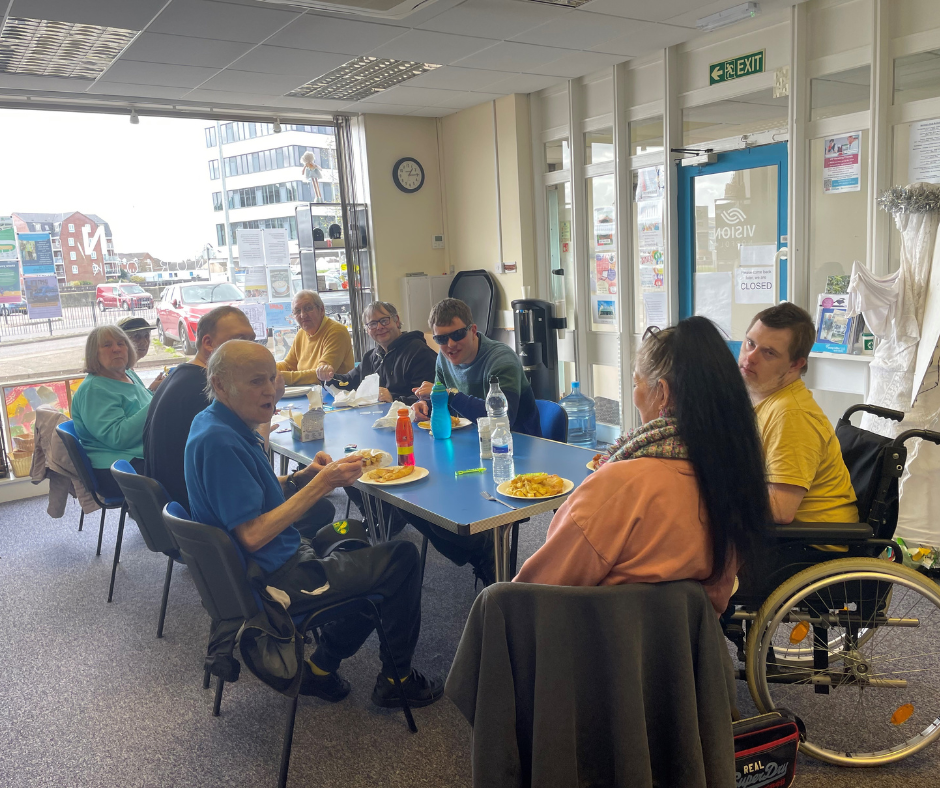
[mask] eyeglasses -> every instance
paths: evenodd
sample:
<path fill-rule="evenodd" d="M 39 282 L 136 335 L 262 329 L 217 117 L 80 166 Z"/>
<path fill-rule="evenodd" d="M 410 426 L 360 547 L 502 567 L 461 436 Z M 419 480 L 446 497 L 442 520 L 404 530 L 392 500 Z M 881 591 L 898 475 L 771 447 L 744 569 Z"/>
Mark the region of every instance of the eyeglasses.
<path fill-rule="evenodd" d="M 373 330 L 379 326 L 385 327 L 389 325 L 392 317 L 387 316 L 379 319 L 371 321 L 366 323 L 366 327 L 370 330 Z"/>
<path fill-rule="evenodd" d="M 657 337 L 661 330 L 658 326 L 654 325 L 650 325 L 644 332 L 641 338 L 641 342 L 646 340 L 649 337 Z"/>
<path fill-rule="evenodd" d="M 320 308 L 316 306 L 311 304 L 306 304 L 298 308 L 293 309 L 292 312 L 293 316 L 298 317 L 304 314 L 308 314 Z"/>
<path fill-rule="evenodd" d="M 466 337 L 470 327 L 465 327 L 446 334 L 432 334 L 433 341 L 442 346 L 447 344 L 451 340 L 458 343 Z"/>

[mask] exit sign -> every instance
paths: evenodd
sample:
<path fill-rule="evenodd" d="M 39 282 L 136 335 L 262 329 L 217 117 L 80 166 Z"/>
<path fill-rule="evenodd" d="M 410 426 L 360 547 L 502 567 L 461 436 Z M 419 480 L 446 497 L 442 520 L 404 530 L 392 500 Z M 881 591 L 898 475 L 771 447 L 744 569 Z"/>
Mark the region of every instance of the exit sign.
<path fill-rule="evenodd" d="M 721 83 L 747 76 L 764 72 L 765 58 L 765 50 L 759 51 L 709 65 L 709 84 L 712 85 Z"/>

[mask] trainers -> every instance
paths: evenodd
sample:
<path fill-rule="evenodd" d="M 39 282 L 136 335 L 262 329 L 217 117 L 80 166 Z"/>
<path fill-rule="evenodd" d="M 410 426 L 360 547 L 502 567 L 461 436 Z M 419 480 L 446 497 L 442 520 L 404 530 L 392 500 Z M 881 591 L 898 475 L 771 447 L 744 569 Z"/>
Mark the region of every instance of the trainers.
<path fill-rule="evenodd" d="M 309 659 L 304 664 L 300 691 L 301 695 L 318 697 L 331 703 L 335 703 L 345 698 L 351 690 L 351 684 L 334 672 L 324 676 L 318 676 L 312 672 Z"/>
<path fill-rule="evenodd" d="M 417 708 L 428 706 L 442 697 L 444 690 L 444 682 L 440 679 L 429 679 L 419 672 L 413 669 L 408 677 L 402 681 L 402 686 L 410 707 Z M 402 704 L 396 685 L 383 675 L 379 673 L 372 695 L 372 702 L 376 705 L 383 708 L 400 708 Z"/>
<path fill-rule="evenodd" d="M 478 582 L 482 581 L 484 588 L 496 582 L 495 573 L 495 565 L 493 557 L 491 555 L 487 560 L 477 563 L 472 564 L 472 568 L 475 579 L 474 586 L 475 591 Z"/>

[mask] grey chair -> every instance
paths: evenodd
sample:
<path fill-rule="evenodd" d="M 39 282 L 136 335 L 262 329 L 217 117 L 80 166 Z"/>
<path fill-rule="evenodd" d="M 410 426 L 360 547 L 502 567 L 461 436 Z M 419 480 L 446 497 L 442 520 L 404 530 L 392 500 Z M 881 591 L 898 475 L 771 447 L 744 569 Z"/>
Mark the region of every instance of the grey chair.
<path fill-rule="evenodd" d="M 177 543 L 184 561 L 190 571 L 205 608 L 214 622 L 243 621 L 253 617 L 263 610 L 260 599 L 247 580 L 245 557 L 228 532 L 221 528 L 191 521 L 182 506 L 172 501 L 163 510 L 164 522 Z M 315 637 L 322 626 L 350 615 L 363 614 L 372 620 L 384 649 L 389 652 L 388 640 L 380 616 L 381 595 L 370 595 L 354 598 L 307 613 L 291 617 L 298 632 L 313 632 Z M 291 699 L 282 748 L 277 788 L 286 788 L 294 727 L 299 697 Z M 396 669 L 396 685 L 408 725 L 413 734 L 417 729 Z M 218 716 L 224 684 L 223 675 L 218 675 L 212 715 Z M 204 672 L 204 687 L 209 687 L 209 667 Z"/>
<path fill-rule="evenodd" d="M 163 554 L 168 558 L 157 628 L 157 638 L 162 638 L 169 592 L 174 562 L 181 561 L 179 550 L 171 534 L 167 529 L 163 517 L 163 508 L 170 500 L 163 486 L 154 479 L 138 474 L 129 462 L 120 459 L 112 465 L 111 471 L 118 485 L 124 494 L 129 514 L 137 524 L 146 545 L 151 552 Z"/>

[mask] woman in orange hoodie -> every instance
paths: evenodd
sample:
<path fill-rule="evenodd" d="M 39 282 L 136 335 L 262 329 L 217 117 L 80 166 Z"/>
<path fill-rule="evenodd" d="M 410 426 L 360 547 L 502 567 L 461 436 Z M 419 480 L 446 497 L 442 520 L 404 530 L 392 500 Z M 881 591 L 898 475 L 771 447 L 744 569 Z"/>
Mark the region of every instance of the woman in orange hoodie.
<path fill-rule="evenodd" d="M 728 605 L 737 568 L 753 551 L 770 518 L 762 452 L 752 406 L 735 360 L 713 323 L 702 317 L 690 317 L 663 331 L 648 330 L 638 353 L 634 377 L 633 401 L 644 423 L 613 445 L 598 470 L 575 490 L 554 516 L 545 543 L 522 567 L 514 581 L 585 586 L 695 579 L 702 581 L 716 611 L 722 614 Z"/>

